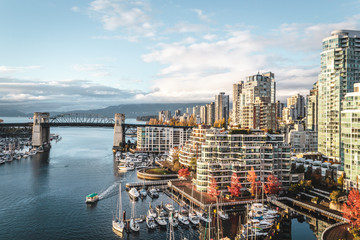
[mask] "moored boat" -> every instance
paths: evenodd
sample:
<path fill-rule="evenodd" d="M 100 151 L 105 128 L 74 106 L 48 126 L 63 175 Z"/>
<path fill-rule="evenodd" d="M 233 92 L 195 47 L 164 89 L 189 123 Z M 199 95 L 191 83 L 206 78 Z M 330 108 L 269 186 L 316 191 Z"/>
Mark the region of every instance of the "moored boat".
<path fill-rule="evenodd" d="M 138 200 L 138 199 L 140 195 L 136 188 L 134 186 L 129 192 L 129 194 L 130 198 L 134 200 Z"/>
<path fill-rule="evenodd" d="M 149 229 L 155 229 L 157 227 L 157 223 L 155 222 L 155 218 L 151 216 L 147 215 L 146 218 L 146 224 Z"/>
<path fill-rule="evenodd" d="M 158 198 L 159 196 L 159 195 L 156 189 L 155 188 L 151 188 L 148 192 L 149 196 L 152 198 Z"/>
<path fill-rule="evenodd" d="M 124 229 L 125 225 L 123 220 L 122 211 L 122 206 L 121 189 L 121 183 L 119 186 L 119 197 L 117 206 L 118 208 L 116 212 L 117 216 L 116 215 L 112 222 L 112 227 L 114 230 L 119 232 L 122 233 Z"/>

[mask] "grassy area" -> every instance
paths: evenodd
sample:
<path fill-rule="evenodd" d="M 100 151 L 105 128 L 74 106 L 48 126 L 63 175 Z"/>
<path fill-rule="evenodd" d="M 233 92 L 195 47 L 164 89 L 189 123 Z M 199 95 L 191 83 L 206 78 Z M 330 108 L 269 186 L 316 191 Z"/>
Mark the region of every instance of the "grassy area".
<path fill-rule="evenodd" d="M 152 168 L 154 169 L 149 169 L 145 170 L 145 173 L 152 174 L 161 175 L 174 174 L 173 172 L 160 168 Z"/>

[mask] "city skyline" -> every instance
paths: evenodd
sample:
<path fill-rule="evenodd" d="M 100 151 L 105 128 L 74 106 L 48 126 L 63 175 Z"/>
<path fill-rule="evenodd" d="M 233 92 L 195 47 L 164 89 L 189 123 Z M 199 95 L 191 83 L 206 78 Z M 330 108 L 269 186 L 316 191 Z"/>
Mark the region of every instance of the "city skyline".
<path fill-rule="evenodd" d="M 360 28 L 359 1 L 347 1 L 331 5 L 328 1 L 314 2 L 289 3 L 282 1 L 275 5 L 264 1 L 255 3 L 231 1 L 226 4 L 213 2 L 207 4 L 184 1 L 177 3 L 170 1 L 126 1 L 96 0 L 66 2 L 60 1 L 43 1 L 31 2 L 9 1 L 1 3 L 1 20 L 3 35 L 1 40 L 0 87 L 0 107 L 8 107 L 42 111 L 51 108 L 60 111 L 79 109 L 99 108 L 124 103 L 209 101 L 220 91 L 230 95 L 232 91 L 232 84 L 258 72 L 275 72 L 277 87 L 277 100 L 283 100 L 297 93 L 306 95 L 316 81 L 320 72 L 321 40 L 337 29 L 350 29 L 355 30 Z M 326 4 L 326 12 L 322 10 Z"/>

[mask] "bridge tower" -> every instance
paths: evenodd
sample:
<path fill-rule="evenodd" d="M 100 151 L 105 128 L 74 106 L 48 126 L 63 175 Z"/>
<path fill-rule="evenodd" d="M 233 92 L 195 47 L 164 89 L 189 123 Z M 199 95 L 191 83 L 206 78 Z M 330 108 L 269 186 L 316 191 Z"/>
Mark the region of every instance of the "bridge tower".
<path fill-rule="evenodd" d="M 125 114 L 117 113 L 115 115 L 114 134 L 114 138 L 113 149 L 119 149 L 125 142 L 125 137 L 123 124 L 125 121 Z"/>
<path fill-rule="evenodd" d="M 33 122 L 32 141 L 32 145 L 35 147 L 39 147 L 44 145 L 42 144 L 49 144 L 50 140 L 50 127 L 48 126 L 42 126 L 43 123 L 49 123 L 49 119 L 50 115 L 48 112 L 36 112 L 34 113 Z"/>

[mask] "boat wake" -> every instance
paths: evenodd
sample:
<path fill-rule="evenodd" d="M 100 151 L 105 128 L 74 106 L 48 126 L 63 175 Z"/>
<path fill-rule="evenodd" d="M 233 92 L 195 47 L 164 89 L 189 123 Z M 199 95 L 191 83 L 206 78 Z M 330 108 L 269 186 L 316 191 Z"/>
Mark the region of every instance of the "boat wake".
<path fill-rule="evenodd" d="M 116 182 L 114 183 L 106 189 L 106 190 L 99 194 L 99 200 L 105 199 L 109 197 L 113 196 L 117 194 L 117 192 L 114 192 L 114 190 L 119 184 L 119 182 Z"/>

